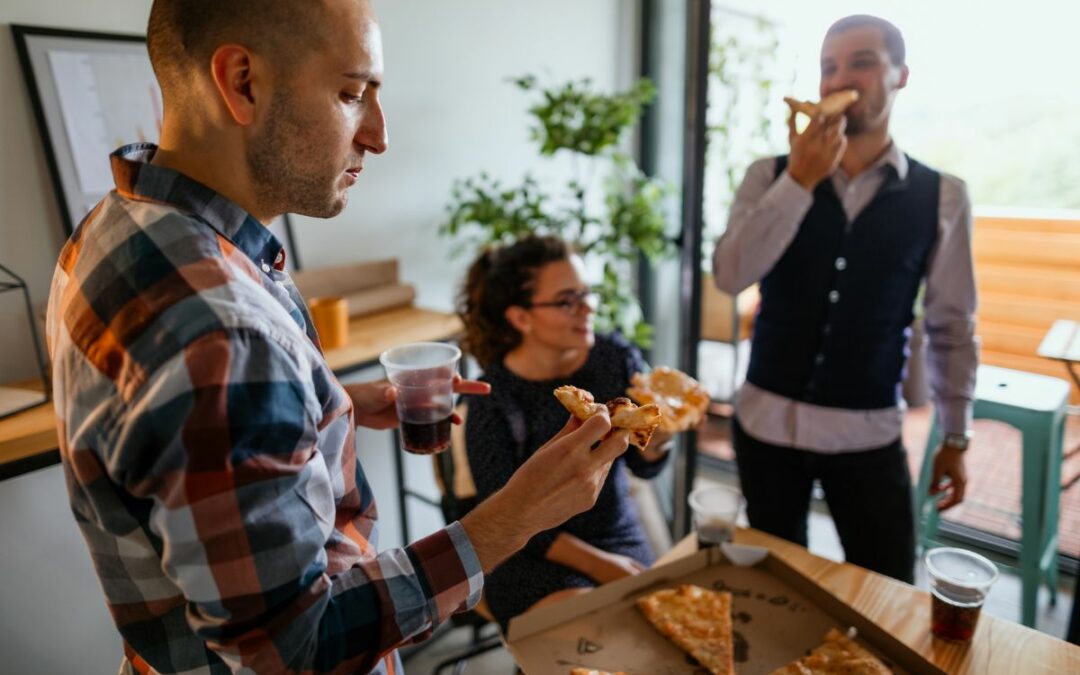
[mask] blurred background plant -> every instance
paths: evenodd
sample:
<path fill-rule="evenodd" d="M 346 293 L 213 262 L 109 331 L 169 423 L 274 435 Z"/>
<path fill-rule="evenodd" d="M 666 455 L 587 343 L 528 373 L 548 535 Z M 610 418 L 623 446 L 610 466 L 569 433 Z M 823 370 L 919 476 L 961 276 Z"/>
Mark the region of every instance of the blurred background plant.
<path fill-rule="evenodd" d="M 622 93 L 608 94 L 597 92 L 587 78 L 548 88 L 541 87 L 535 76 L 527 75 L 512 81 L 520 90 L 537 95 L 540 101 L 528 110 L 533 122 L 531 133 L 542 157 L 551 157 L 562 151 L 571 153 L 573 178 L 549 192 L 533 175 L 526 175 L 518 185 L 506 186 L 486 173 L 454 182 L 446 220 L 439 233 L 459 240 L 454 253 L 473 253 L 490 244 L 508 244 L 527 234 L 557 235 L 574 244 L 590 268 L 602 270 L 596 288 L 600 298 L 596 319 L 596 330 L 604 332 L 617 330 L 641 347 L 651 346 L 652 328 L 644 320 L 636 292 L 634 274 L 639 252 L 652 259 L 670 255 L 674 248 L 665 236 L 665 217 L 661 204 L 671 188 L 643 174 L 632 158 L 620 149 L 625 135 L 639 121 L 644 107 L 656 97 L 655 86 L 644 78 Z"/>

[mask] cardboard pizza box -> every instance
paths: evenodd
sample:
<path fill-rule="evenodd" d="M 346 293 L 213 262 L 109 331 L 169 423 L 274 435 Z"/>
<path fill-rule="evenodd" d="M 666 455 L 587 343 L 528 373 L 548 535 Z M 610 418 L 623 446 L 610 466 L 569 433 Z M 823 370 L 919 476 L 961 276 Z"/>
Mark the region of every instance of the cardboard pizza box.
<path fill-rule="evenodd" d="M 733 593 L 732 616 L 736 673 L 742 675 L 769 674 L 821 644 L 828 629 L 857 630 L 856 640 L 872 651 L 897 673 L 936 674 L 945 672 L 764 548 L 726 544 L 723 550 L 713 547 L 665 565 L 600 587 L 582 595 L 520 615 L 511 621 L 506 636 L 507 647 L 527 675 L 566 675 L 575 667 L 625 672 L 631 675 L 690 675 L 706 672 L 652 627 L 635 607 L 635 600 L 650 592 L 687 583 Z"/>

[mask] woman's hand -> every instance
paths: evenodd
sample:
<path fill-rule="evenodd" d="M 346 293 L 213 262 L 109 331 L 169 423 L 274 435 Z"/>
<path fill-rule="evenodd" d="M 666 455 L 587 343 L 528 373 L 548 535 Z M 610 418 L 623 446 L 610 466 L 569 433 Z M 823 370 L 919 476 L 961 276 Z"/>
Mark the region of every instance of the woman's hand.
<path fill-rule="evenodd" d="M 606 551 L 590 544 L 566 532 L 560 532 L 547 552 L 547 559 L 575 570 L 601 584 L 644 571 L 645 566 L 628 556 Z"/>
<path fill-rule="evenodd" d="M 356 425 L 378 430 L 396 428 L 400 423 L 396 408 L 396 391 L 390 381 L 383 380 L 375 382 L 343 385 L 353 403 Z M 487 395 L 490 391 L 490 385 L 482 382 L 463 379 L 455 373 L 453 383 L 453 392 L 476 395 Z M 462 421 L 457 414 L 452 413 L 452 422 L 459 425 Z"/>
<path fill-rule="evenodd" d="M 663 459 L 672 448 L 673 444 L 674 433 L 658 428 L 653 434 L 646 448 L 641 449 L 642 456 L 650 463 L 654 463 Z"/>
<path fill-rule="evenodd" d="M 632 576 L 642 572 L 647 568 L 638 561 L 625 555 L 600 550 L 592 564 L 593 568 L 589 575 L 601 585 L 628 576 Z"/>

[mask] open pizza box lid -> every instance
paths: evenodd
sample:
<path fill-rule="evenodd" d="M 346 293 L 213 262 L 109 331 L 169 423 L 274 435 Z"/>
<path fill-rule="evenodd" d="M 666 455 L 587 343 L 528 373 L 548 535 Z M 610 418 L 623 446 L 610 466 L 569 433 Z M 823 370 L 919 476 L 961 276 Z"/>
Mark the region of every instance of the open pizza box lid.
<path fill-rule="evenodd" d="M 527 675 L 568 675 L 573 667 L 581 667 L 639 675 L 688 675 L 707 672 L 655 630 L 636 609 L 634 600 L 650 592 L 687 583 L 731 592 L 735 669 L 740 675 L 772 672 L 820 646 L 829 628 L 857 630 L 856 640 L 873 652 L 897 673 L 936 674 L 945 672 L 764 548 L 725 543 L 723 551 L 715 546 L 643 573 L 607 584 L 580 596 L 528 612 L 512 620 L 507 631 L 507 647 Z"/>

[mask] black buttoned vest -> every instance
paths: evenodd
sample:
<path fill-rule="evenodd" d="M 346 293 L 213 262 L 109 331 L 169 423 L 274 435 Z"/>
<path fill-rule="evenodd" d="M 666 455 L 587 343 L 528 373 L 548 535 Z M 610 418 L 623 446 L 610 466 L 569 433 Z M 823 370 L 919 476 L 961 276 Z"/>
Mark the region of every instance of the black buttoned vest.
<path fill-rule="evenodd" d="M 906 362 L 915 297 L 926 273 L 929 255 L 938 237 L 940 174 L 910 158 L 907 176 L 901 181 L 893 168 L 870 204 L 850 224 L 830 180 L 823 181 L 814 192 L 814 201 L 791 244 L 760 284 L 761 303 L 754 330 L 747 381 L 784 397 L 824 406 L 852 409 L 884 408 L 897 405 Z M 787 156 L 777 159 L 776 177 L 786 169 Z"/>

